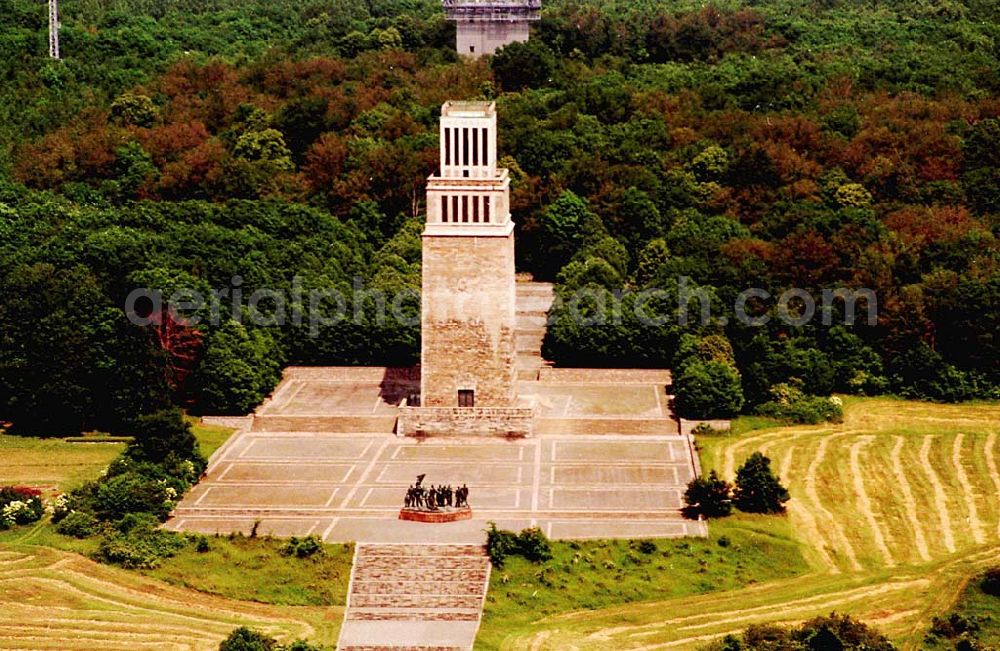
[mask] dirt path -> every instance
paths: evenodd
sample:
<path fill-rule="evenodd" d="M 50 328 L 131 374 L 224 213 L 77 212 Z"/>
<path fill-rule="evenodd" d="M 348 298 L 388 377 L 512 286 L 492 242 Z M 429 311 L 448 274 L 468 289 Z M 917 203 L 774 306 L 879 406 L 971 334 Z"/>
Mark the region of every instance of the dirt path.
<path fill-rule="evenodd" d="M 865 489 L 860 461 L 860 455 L 863 449 L 869 445 L 875 438 L 871 436 L 862 436 L 850 446 L 850 465 L 854 490 L 857 497 L 859 509 L 866 519 L 874 537 L 875 543 L 887 567 L 894 567 L 896 563 L 891 553 L 886 540 L 887 536 L 877 521 L 871 500 Z"/>
<path fill-rule="evenodd" d="M 891 452 L 891 458 L 894 474 L 902 494 L 907 518 L 914 533 L 915 546 L 920 557 L 923 561 L 930 561 L 931 557 L 923 529 L 920 523 L 917 506 L 913 494 L 911 486 L 905 474 L 901 458 L 904 441 L 903 436 L 894 436 L 894 445 Z"/>
<path fill-rule="evenodd" d="M 834 434 L 822 438 L 816 453 L 809 466 L 804 480 L 806 493 L 818 512 L 828 521 L 830 527 L 834 532 L 841 550 L 845 555 L 852 570 L 859 572 L 862 568 L 856 557 L 855 551 L 839 523 L 834 517 L 823 505 L 816 486 L 818 469 L 825 457 L 826 449 L 830 442 L 843 435 Z"/>
<path fill-rule="evenodd" d="M 958 433 L 954 440 L 952 454 L 952 463 L 955 469 L 957 478 L 961 486 L 968 513 L 968 523 L 976 544 L 982 544 L 986 541 L 983 530 L 983 524 L 979 517 L 974 490 L 962 462 L 962 444 L 964 440 L 964 434 Z"/>
<path fill-rule="evenodd" d="M 994 486 L 996 495 L 1000 495 L 1000 472 L 998 472 L 997 464 L 994 453 L 997 439 L 997 432 L 991 432 L 988 436 L 985 445 L 985 458 L 988 470 Z M 1000 516 L 998 516 L 997 529 L 997 534 L 1000 538 Z"/>
<path fill-rule="evenodd" d="M 944 544 L 949 553 L 954 553 L 956 549 L 950 518 L 946 494 L 939 478 L 932 467 L 929 455 L 930 448 L 935 437 L 934 435 L 926 435 L 923 440 L 919 454 L 921 464 L 934 493 L 935 508 L 938 512 Z"/>

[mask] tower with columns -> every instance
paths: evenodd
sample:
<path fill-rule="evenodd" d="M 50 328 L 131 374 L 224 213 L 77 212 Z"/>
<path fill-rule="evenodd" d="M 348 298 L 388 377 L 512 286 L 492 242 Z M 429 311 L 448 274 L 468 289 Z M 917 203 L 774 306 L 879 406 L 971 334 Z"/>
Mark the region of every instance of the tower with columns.
<path fill-rule="evenodd" d="M 449 102 L 443 104 L 440 126 L 440 173 L 427 180 L 427 221 L 422 238 L 422 312 L 421 403 L 423 407 L 510 408 L 516 401 L 514 226 L 509 212 L 509 171 L 497 167 L 497 119 L 495 105 L 490 102 Z"/>

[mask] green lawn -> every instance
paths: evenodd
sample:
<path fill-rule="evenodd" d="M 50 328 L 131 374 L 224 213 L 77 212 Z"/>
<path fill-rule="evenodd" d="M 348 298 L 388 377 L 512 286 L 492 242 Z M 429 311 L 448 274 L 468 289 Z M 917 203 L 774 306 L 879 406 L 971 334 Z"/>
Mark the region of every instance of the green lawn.
<path fill-rule="evenodd" d="M 741 515 L 712 525 L 709 539 L 652 540 L 656 550 L 645 554 L 636 541 L 553 542 L 553 560 L 539 565 L 517 558 L 510 559 L 503 568 L 493 570 L 482 626 L 477 641 L 476 649 L 500 649 L 508 636 L 530 630 L 539 618 L 582 610 L 593 610 L 643 601 L 676 599 L 721 590 L 732 590 L 760 582 L 791 578 L 809 570 L 786 519 Z"/>
<path fill-rule="evenodd" d="M 194 433 L 198 441 L 203 456 L 207 459 L 220 447 L 228 440 L 235 430 L 229 428 L 203 424 L 199 419 L 189 418 Z"/>
<path fill-rule="evenodd" d="M 172 558 L 165 559 L 158 568 L 143 573 L 171 584 L 233 599 L 289 606 L 340 606 L 345 605 L 353 555 L 353 544 L 324 545 L 324 555 L 305 559 L 284 556 L 278 553 L 285 541 L 279 539 L 218 536 L 208 538 L 210 550 L 199 553 L 192 544 Z"/>
<path fill-rule="evenodd" d="M 71 443 L 55 438 L 35 438 L 0 434 L 0 485 L 23 484 L 40 487 L 50 487 L 61 492 L 74 488 L 88 480 L 96 478 L 99 474 L 126 446 L 122 443 Z"/>

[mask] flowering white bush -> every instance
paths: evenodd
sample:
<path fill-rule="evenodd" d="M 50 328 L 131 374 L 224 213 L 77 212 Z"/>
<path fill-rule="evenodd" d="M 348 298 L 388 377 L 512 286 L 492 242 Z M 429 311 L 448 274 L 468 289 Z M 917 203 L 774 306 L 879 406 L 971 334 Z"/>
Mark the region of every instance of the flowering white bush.
<path fill-rule="evenodd" d="M 32 488 L 7 486 L 0 488 L 0 529 L 5 529 L 18 524 L 27 524 L 39 520 L 45 512 L 40 491 Z"/>
<path fill-rule="evenodd" d="M 36 521 L 38 517 L 30 502 L 28 501 L 14 500 L 4 506 L 0 517 L 5 527 L 10 527 L 16 524 L 25 524 Z"/>
<path fill-rule="evenodd" d="M 184 460 L 181 465 L 181 468 L 184 478 L 189 481 L 192 481 L 198 478 L 197 477 L 196 468 L 194 464 L 191 460 Z"/>

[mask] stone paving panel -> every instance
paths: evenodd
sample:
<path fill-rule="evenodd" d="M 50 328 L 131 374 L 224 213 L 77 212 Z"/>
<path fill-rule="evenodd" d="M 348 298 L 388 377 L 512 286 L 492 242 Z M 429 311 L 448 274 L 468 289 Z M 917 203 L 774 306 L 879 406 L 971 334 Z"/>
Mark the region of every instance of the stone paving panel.
<path fill-rule="evenodd" d="M 385 391 L 376 383 L 329 382 L 318 380 L 292 380 L 288 389 L 276 400 L 269 405 L 264 413 L 271 415 L 318 415 L 326 414 L 349 415 L 375 415 L 394 414 L 396 407 L 405 396 L 405 392 L 396 390 Z"/>
<path fill-rule="evenodd" d="M 279 482 L 324 482 L 345 483 L 352 472 L 357 471 L 358 463 L 339 463 L 333 462 L 325 464 L 274 461 L 269 463 L 248 463 L 242 462 L 228 463 L 216 479 L 217 482 L 230 482 L 234 483 L 258 481 Z"/>

